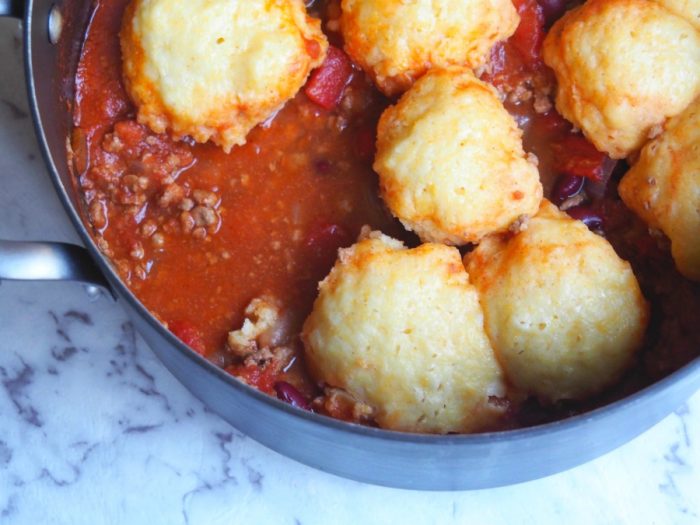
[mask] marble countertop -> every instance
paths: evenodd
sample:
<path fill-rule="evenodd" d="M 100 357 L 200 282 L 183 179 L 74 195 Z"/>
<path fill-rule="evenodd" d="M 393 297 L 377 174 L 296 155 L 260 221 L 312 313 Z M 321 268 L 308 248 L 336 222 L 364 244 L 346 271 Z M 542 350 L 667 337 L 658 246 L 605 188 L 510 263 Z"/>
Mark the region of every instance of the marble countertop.
<path fill-rule="evenodd" d="M 279 523 L 295 524 L 360 523 L 456 523 L 679 524 L 700 523 L 700 392 L 648 432 L 610 454 L 562 474 L 514 486 L 481 491 L 432 493 L 389 489 L 352 482 L 308 468 L 262 447 L 204 408 L 164 368 L 134 330 L 119 305 L 105 298 L 91 298 L 81 285 L 66 283 L 33 283 L 3 282 L 0 288 L 0 524 L 184 524 Z M 0 192 L 0 239 L 78 241 L 54 193 L 36 145 L 26 103 L 18 23 L 0 19 L 0 175 L 4 191 Z"/>

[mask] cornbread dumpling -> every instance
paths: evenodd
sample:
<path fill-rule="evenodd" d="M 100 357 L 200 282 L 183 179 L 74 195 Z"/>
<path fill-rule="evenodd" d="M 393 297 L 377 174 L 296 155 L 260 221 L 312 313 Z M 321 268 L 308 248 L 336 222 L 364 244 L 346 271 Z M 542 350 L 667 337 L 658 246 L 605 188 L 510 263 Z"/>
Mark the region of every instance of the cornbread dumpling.
<path fill-rule="evenodd" d="M 491 48 L 495 43 L 512 35 L 519 22 L 519 16 L 510 0 L 471 0 L 467 2 L 459 0 L 416 0 L 408 2 L 404 0 L 342 0 L 341 28 L 345 43 L 345 51 L 373 78 L 379 89 L 389 96 L 401 93 L 410 87 L 413 82 L 432 67 L 445 67 L 451 65 L 461 65 L 473 68 L 484 64 Z"/>
<path fill-rule="evenodd" d="M 671 252 L 679 272 L 689 279 L 700 282 L 700 97 L 682 113 L 669 121 L 664 132 L 655 139 L 645 145 L 638 160 L 623 178 L 618 188 L 619 193 L 626 205 L 651 227 L 662 230 L 671 241 Z"/>
<path fill-rule="evenodd" d="M 234 145 L 245 144 L 247 132 L 273 114 L 302 87 L 310 71 L 323 61 L 328 44 L 320 29 L 320 21 L 307 17 L 303 1 L 272 2 L 264 0 L 132 0 L 125 12 L 120 35 L 125 86 L 138 111 L 138 120 L 157 133 L 168 132 L 177 139 L 188 135 L 198 142 L 212 141 L 228 152 Z"/>
<path fill-rule="evenodd" d="M 686 21 L 657 4 L 646 0 L 590 0 L 581 6 L 570 11 L 554 25 L 544 41 L 543 56 L 545 63 L 554 70 L 557 80 L 556 107 L 563 116 L 579 127 L 596 148 L 615 158 L 623 158 L 638 150 L 665 120 L 683 111 L 700 93 L 700 34 Z"/>
<path fill-rule="evenodd" d="M 683 18 L 697 29 L 700 31 L 700 0 L 654 0 L 654 1 L 673 13 Z"/>
<path fill-rule="evenodd" d="M 371 407 L 374 419 L 383 428 L 405 431 L 439 433 L 476 431 L 493 425 L 504 410 L 489 400 L 489 396 L 504 396 L 500 370 L 484 331 L 482 311 L 475 290 L 469 283 L 457 249 L 430 243 L 407 250 L 400 242 L 374 232 L 351 247 L 341 250 L 335 266 L 319 287 L 319 295 L 302 331 L 307 363 L 313 375 L 327 386 L 342 388 L 358 401 Z"/>
<path fill-rule="evenodd" d="M 563 400 L 583 400 L 614 384 L 630 365 L 643 340 L 648 318 L 648 307 L 629 264 L 619 258 L 607 240 L 591 232 L 582 222 L 571 219 L 547 201 L 543 201 L 540 211 L 529 223 L 528 227 L 510 238 L 494 236 L 486 239 L 464 259 L 472 283 L 476 286 L 484 312 L 486 331 L 506 375 L 514 387 L 547 403 Z"/>
<path fill-rule="evenodd" d="M 384 111 L 378 124 L 377 147 L 374 168 L 379 175 L 381 194 L 390 210 L 407 228 L 416 232 L 422 240 L 457 245 L 476 242 L 489 233 L 504 231 L 521 218 L 536 213 L 542 196 L 542 189 L 537 168 L 528 160 L 522 147 L 521 132 L 513 118 L 504 108 L 493 87 L 479 80 L 466 68 L 452 67 L 428 72 L 393 106 Z"/>

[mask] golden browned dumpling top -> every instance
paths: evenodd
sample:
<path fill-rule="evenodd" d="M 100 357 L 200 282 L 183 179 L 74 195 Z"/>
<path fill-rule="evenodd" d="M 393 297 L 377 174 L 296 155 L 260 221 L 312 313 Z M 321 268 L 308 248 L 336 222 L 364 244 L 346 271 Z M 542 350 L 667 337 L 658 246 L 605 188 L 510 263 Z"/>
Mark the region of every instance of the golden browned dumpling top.
<path fill-rule="evenodd" d="M 656 3 L 646 0 L 589 0 L 580 7 L 570 11 L 554 25 L 545 40 L 543 48 L 544 61 L 554 70 L 558 83 L 556 106 L 561 114 L 580 128 L 594 145 L 614 158 L 623 158 L 638 150 L 666 119 L 683 111 L 700 92 L 700 33 L 687 22 Z"/>
<path fill-rule="evenodd" d="M 339 260 L 329 275 L 320 285 L 319 295 L 303 330 L 307 363 L 317 379 L 326 385 L 342 388 L 359 402 L 368 405 L 376 422 L 383 428 L 405 431 L 439 433 L 476 431 L 491 427 L 503 413 L 503 409 L 489 401 L 489 396 L 503 396 L 504 390 L 500 370 L 484 331 L 482 311 L 474 288 L 470 285 L 457 250 L 443 245 L 427 244 L 408 250 L 399 242 L 378 233 L 373 233 L 348 249 L 340 250 Z"/>
<path fill-rule="evenodd" d="M 536 396 L 543 402 L 584 399 L 615 383 L 631 363 L 634 354 L 642 344 L 648 317 L 648 309 L 630 265 L 619 258 L 607 240 L 593 233 L 581 222 L 572 219 L 545 200 L 539 212 L 529 223 L 526 229 L 509 238 L 495 236 L 487 238 L 464 259 L 472 283 L 476 286 L 484 312 L 486 330 L 495 352 L 511 383 L 526 394 Z"/>
<path fill-rule="evenodd" d="M 681 114 L 669 121 L 664 132 L 644 147 L 637 162 L 623 178 L 618 188 L 619 193 L 626 205 L 630 208 L 650 226 L 662 230 L 670 239 L 673 258 L 680 273 L 690 279 L 700 282 L 700 97 Z"/>
<path fill-rule="evenodd" d="M 411 84 L 431 67 L 444 67 L 450 65 L 462 65 L 473 68 L 484 63 L 493 44 L 510 36 L 516 30 L 519 19 L 511 0 L 342 0 L 341 27 L 347 53 L 370 74 L 381 91 L 388 95 L 394 95 L 406 90 Z"/>
<path fill-rule="evenodd" d="M 523 151 L 520 128 L 506 110 L 492 87 L 478 79 L 466 68 L 452 67 L 445 69 L 433 69 L 421 78 L 398 102 L 383 113 L 378 126 L 377 151 L 374 166 L 380 177 L 381 194 L 391 211 L 407 228 L 416 232 L 422 240 L 458 245 L 478 241 L 487 234 L 506 230 L 519 219 L 536 213 L 542 196 L 542 188 L 537 169 Z"/>
<path fill-rule="evenodd" d="M 653 0 L 675 14 L 683 18 L 697 29 L 700 31 L 700 0 Z"/>
<path fill-rule="evenodd" d="M 322 62 L 328 44 L 320 29 L 320 22 L 307 16 L 302 0 L 275 2 L 264 0 L 132 0 L 125 13 L 120 37 L 122 50 L 124 79 L 128 93 L 138 108 L 138 120 L 158 133 L 167 131 L 177 138 L 188 135 L 200 142 L 211 140 L 228 152 L 234 145 L 244 144 L 247 133 L 274 113 L 302 87 L 311 69 Z"/>

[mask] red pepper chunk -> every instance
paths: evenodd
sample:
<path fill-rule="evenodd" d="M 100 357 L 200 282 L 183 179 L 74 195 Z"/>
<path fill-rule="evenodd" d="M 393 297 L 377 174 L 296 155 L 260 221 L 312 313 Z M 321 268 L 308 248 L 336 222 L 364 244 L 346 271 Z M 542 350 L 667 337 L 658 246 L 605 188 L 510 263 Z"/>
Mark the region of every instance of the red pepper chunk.
<path fill-rule="evenodd" d="M 542 7 L 534 0 L 513 0 L 514 5 L 520 17 L 520 22 L 513 35 L 507 41 L 496 43 L 491 50 L 488 68 L 482 79 L 500 88 L 507 88 L 512 89 L 522 83 L 532 72 L 541 68 L 543 64 L 541 58 L 541 48 L 544 37 L 544 15 Z"/>
<path fill-rule="evenodd" d="M 520 17 L 520 22 L 514 33 L 509 40 L 518 51 L 522 58 L 530 68 L 538 68 L 541 64 L 541 49 L 545 34 L 544 29 L 545 20 L 543 10 L 536 0 L 512 0 Z"/>
<path fill-rule="evenodd" d="M 581 135 L 575 134 L 566 134 L 551 145 L 554 153 L 554 168 L 560 173 L 582 177 L 585 177 L 594 181 L 601 181 L 603 177 L 605 164 L 607 159 L 607 155 L 597 150 L 586 138 Z"/>
<path fill-rule="evenodd" d="M 352 79 L 353 71 L 352 63 L 345 53 L 340 49 L 334 46 L 329 46 L 326 58 L 319 68 L 313 71 L 305 87 L 305 93 L 310 100 L 327 110 L 333 109 L 340 101 L 346 87 Z"/>
<path fill-rule="evenodd" d="M 204 356 L 206 352 L 205 346 L 201 334 L 193 324 L 184 320 L 179 320 L 168 323 L 169 330 L 175 335 L 184 343 L 199 354 Z"/>

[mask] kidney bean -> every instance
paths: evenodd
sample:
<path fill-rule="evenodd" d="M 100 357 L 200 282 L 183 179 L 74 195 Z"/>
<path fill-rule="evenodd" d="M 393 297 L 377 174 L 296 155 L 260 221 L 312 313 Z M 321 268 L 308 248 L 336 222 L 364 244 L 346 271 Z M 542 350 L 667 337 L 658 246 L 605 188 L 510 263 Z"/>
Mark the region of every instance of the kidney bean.
<path fill-rule="evenodd" d="M 565 13 L 567 6 L 566 0 L 537 0 L 537 2 L 541 7 L 544 15 L 545 25 L 546 29 L 550 27 Z"/>
<path fill-rule="evenodd" d="M 310 405 L 304 396 L 292 385 L 284 381 L 279 381 L 274 384 L 274 388 L 279 399 L 299 408 L 306 410 L 310 410 Z"/>
<path fill-rule="evenodd" d="M 601 168 L 600 180 L 596 180 L 588 179 L 586 186 L 586 193 L 593 200 L 603 199 L 610 179 L 613 173 L 617 168 L 618 165 L 626 163 L 611 159 L 607 156 Z M 628 168 L 624 166 L 622 173 L 626 173 Z"/>
<path fill-rule="evenodd" d="M 351 245 L 353 241 L 352 237 L 345 228 L 337 224 L 320 224 L 311 229 L 311 232 L 307 238 L 306 243 L 312 261 L 323 270 L 328 271 L 333 265 L 336 259 L 337 252 L 339 248 Z"/>
<path fill-rule="evenodd" d="M 568 199 L 578 194 L 583 189 L 584 183 L 584 178 L 574 175 L 564 174 L 559 176 L 552 190 L 551 197 L 551 201 L 557 205 L 561 204 Z"/>
<path fill-rule="evenodd" d="M 582 221 L 590 230 L 598 230 L 602 229 L 604 222 L 603 217 L 589 206 L 584 205 L 580 205 L 568 209 L 567 212 L 572 218 Z"/>

